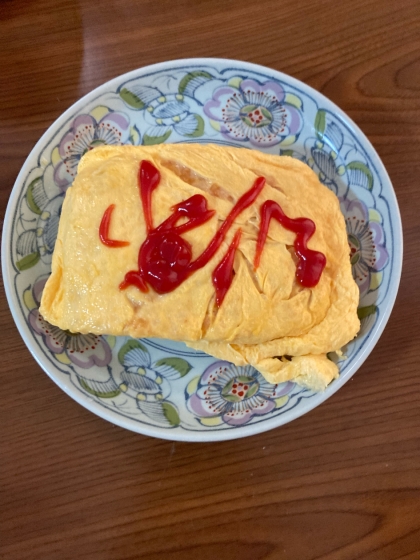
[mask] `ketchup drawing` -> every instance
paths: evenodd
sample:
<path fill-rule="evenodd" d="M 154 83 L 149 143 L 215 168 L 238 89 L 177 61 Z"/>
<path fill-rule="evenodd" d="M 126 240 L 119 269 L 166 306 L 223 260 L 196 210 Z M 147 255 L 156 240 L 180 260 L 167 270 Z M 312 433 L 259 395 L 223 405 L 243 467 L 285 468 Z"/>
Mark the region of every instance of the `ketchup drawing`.
<path fill-rule="evenodd" d="M 203 195 L 197 194 L 174 206 L 171 215 L 154 228 L 152 210 L 152 194 L 159 184 L 161 179 L 159 170 L 149 160 L 143 160 L 140 164 L 138 176 L 139 193 L 142 204 L 147 232 L 147 236 L 140 248 L 138 258 L 138 269 L 127 272 L 119 288 L 123 290 L 132 285 L 146 293 L 150 287 L 159 294 L 169 293 L 177 288 L 192 274 L 206 265 L 217 252 L 240 213 L 253 204 L 263 189 L 266 181 L 264 177 L 258 177 L 250 189 L 240 197 L 209 243 L 207 247 L 196 259 L 192 260 L 192 246 L 180 235 L 205 223 L 214 216 L 215 211 L 208 208 L 206 199 Z M 275 218 L 282 226 L 296 234 L 294 248 L 298 259 L 296 278 L 302 286 L 312 288 L 318 283 L 326 262 L 325 254 L 307 248 L 307 243 L 317 229 L 313 221 L 304 217 L 293 219 L 286 215 L 278 203 L 269 199 L 261 205 L 260 212 L 261 220 L 254 262 L 254 269 L 258 268 L 268 233 L 270 221 Z M 235 253 L 240 243 L 241 233 L 240 228 L 236 233 L 225 255 L 212 274 L 212 279 L 216 294 L 216 304 L 220 307 L 232 282 L 234 274 L 233 268 Z M 111 205 L 105 212 L 100 225 L 99 234 L 101 241 L 109 247 L 123 247 L 130 242 L 110 239 L 109 234 L 110 221 L 115 205 Z"/>

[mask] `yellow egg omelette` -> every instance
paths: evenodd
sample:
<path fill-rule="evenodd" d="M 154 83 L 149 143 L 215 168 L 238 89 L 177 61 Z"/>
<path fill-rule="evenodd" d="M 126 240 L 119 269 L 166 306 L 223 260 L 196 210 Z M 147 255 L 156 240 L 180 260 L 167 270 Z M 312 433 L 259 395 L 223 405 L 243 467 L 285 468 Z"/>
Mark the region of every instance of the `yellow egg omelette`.
<path fill-rule="evenodd" d="M 40 312 L 47 322 L 73 332 L 139 337 L 156 337 L 185 342 L 189 346 L 238 365 L 253 365 L 269 382 L 278 383 L 290 380 L 316 391 L 323 390 L 339 373 L 336 365 L 326 355 L 338 351 L 357 335 L 360 325 L 357 315 L 359 292 L 352 275 L 346 229 L 337 198 L 308 166 L 297 160 L 238 148 L 196 144 L 99 147 L 85 154 L 79 164 L 77 177 L 65 195 L 52 262 L 52 272 L 43 291 Z M 297 233 L 283 224 L 298 223 L 302 217 L 316 225 L 306 244 L 310 253 L 323 256 L 323 267 L 316 284 L 309 287 L 299 279 L 299 272 L 305 264 L 297 241 Z M 257 267 L 256 254 L 262 228 L 262 209 L 271 206 L 280 209 L 290 222 L 270 219 Z M 148 192 L 140 189 L 140 171 L 145 163 L 159 175 Z M 262 182 L 257 195 L 226 225 L 258 180 Z M 164 288 L 181 265 L 188 271 L 171 289 Z M 175 269 L 165 269 L 159 259 L 176 260 Z M 225 288 L 221 299 L 217 281 L 221 277 Z M 145 274 L 149 259 L 154 259 L 154 269 Z M 188 268 L 186 261 L 203 265 Z M 166 283 L 156 283 L 161 273 Z"/>

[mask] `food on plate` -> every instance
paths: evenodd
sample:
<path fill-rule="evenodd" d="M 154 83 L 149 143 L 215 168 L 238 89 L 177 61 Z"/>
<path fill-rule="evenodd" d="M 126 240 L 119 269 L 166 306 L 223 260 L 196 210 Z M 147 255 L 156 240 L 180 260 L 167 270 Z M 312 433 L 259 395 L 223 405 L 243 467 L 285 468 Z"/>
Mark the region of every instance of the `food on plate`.
<path fill-rule="evenodd" d="M 75 181 L 66 193 L 52 263 L 52 273 L 44 289 L 40 311 L 46 321 L 73 332 L 165 338 L 185 342 L 190 346 L 239 365 L 251 364 L 273 383 L 291 380 L 315 390 L 323 390 L 338 374 L 338 367 L 326 354 L 338 351 L 357 334 L 360 324 L 357 316 L 358 290 L 352 276 L 346 230 L 337 197 L 322 184 L 310 168 L 298 160 L 238 148 L 195 144 L 173 144 L 143 147 L 123 146 L 94 148 L 81 159 Z"/>

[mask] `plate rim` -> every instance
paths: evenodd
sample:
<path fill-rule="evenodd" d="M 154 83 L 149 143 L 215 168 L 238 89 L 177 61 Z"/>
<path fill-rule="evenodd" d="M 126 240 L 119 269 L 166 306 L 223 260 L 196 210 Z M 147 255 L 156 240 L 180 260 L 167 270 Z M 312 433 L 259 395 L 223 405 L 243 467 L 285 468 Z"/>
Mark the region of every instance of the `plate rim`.
<path fill-rule="evenodd" d="M 298 79 L 283 72 L 262 65 L 240 60 L 224 58 L 203 58 L 199 57 L 169 60 L 141 67 L 115 77 L 94 88 L 76 101 L 55 119 L 41 136 L 27 156 L 17 176 L 9 197 L 4 218 L 1 249 L 2 272 L 5 291 L 9 307 L 18 331 L 31 354 L 42 369 L 66 394 L 89 411 L 111 423 L 139 434 L 172 441 L 201 442 L 211 442 L 231 440 L 254 435 L 265 432 L 293 421 L 306 414 L 331 397 L 357 372 L 372 352 L 384 330 L 394 307 L 401 277 L 403 257 L 403 235 L 401 215 L 396 194 L 388 173 L 374 146 L 355 122 L 339 107 L 322 93 Z M 18 299 L 12 290 L 12 274 L 13 270 L 8 249 L 11 242 L 12 232 L 13 214 L 21 192 L 20 187 L 25 176 L 30 170 L 29 162 L 46 144 L 47 139 L 51 136 L 51 130 L 64 123 L 93 98 L 128 80 L 145 76 L 146 74 L 187 66 L 237 66 L 285 82 L 295 88 L 302 89 L 331 108 L 335 113 L 363 143 L 363 147 L 368 146 L 370 156 L 373 160 L 377 171 L 388 187 L 387 200 L 390 205 L 392 235 L 394 239 L 394 260 L 390 278 L 386 305 L 368 337 L 370 343 L 355 360 L 351 367 L 322 392 L 317 394 L 299 407 L 298 411 L 272 418 L 268 418 L 263 422 L 246 425 L 227 430 L 191 431 L 178 431 L 157 426 L 149 426 L 102 407 L 85 395 L 75 390 L 71 383 L 66 383 L 57 377 L 45 355 L 32 341 L 30 329 L 19 311 Z"/>

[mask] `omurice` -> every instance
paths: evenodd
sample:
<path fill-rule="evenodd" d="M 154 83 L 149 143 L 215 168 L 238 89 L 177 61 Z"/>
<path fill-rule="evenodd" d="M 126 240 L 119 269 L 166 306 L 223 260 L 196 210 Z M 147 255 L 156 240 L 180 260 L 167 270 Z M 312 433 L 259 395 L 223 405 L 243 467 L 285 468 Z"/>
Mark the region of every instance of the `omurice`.
<path fill-rule="evenodd" d="M 77 176 L 65 196 L 52 263 L 52 272 L 43 291 L 40 312 L 47 322 L 73 332 L 139 337 L 159 337 L 178 341 L 239 365 L 253 365 L 269 382 L 278 383 L 290 380 L 317 391 L 325 388 L 338 374 L 337 365 L 326 356 L 331 352 L 337 352 L 357 335 L 360 325 L 357 313 L 359 293 L 352 275 L 346 229 L 337 198 L 307 165 L 293 158 L 210 144 L 173 144 L 154 146 L 103 146 L 86 153 L 80 161 Z"/>

